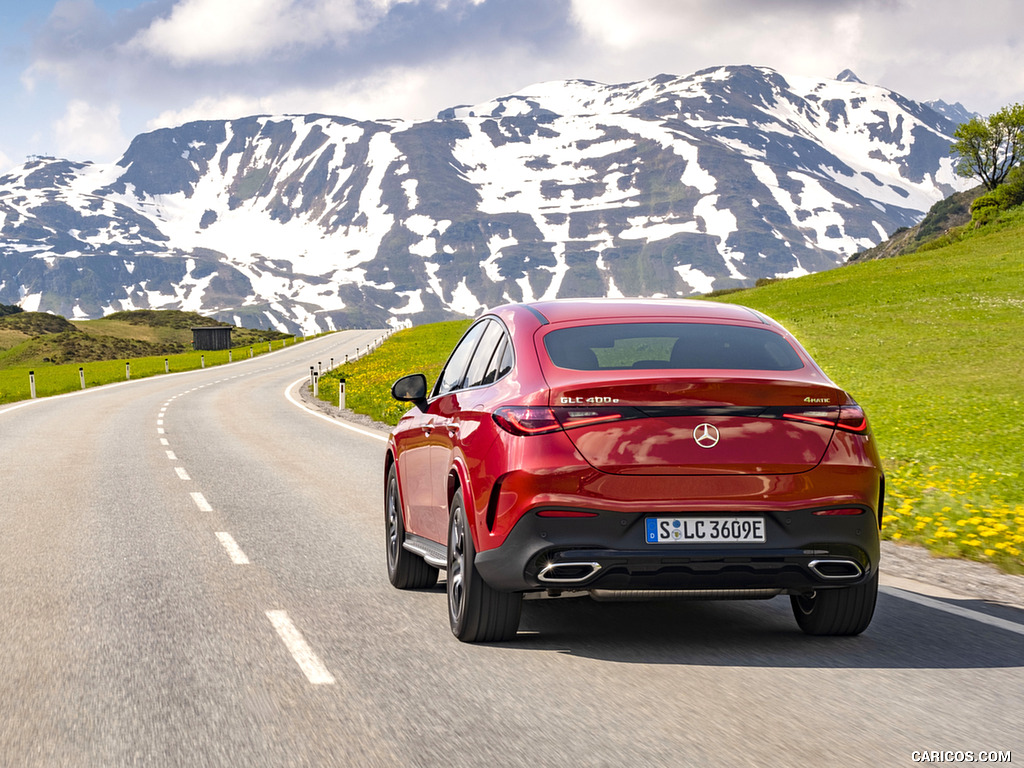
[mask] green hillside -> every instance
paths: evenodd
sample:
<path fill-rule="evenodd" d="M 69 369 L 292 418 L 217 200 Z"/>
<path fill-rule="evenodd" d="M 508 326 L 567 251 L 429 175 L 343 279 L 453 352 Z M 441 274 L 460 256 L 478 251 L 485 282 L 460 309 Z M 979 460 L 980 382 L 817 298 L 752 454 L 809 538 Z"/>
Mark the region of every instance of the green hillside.
<path fill-rule="evenodd" d="M 49 313 L 24 312 L 16 307 L 0 305 L 0 404 L 30 398 L 30 370 L 34 375 L 37 395 L 46 396 L 67 392 L 80 387 L 79 367 L 83 367 L 87 387 L 125 379 L 128 372 L 124 363 L 131 361 L 130 371 L 133 379 L 159 374 L 169 369 L 177 371 L 225 363 L 243 355 L 258 354 L 283 345 L 292 339 L 291 334 L 235 327 L 231 341 L 237 353 L 233 355 L 226 351 L 201 353 L 192 351 L 192 327 L 222 325 L 218 321 L 195 313 L 172 310 L 143 310 L 115 313 L 99 320 L 73 321 Z"/>
<path fill-rule="evenodd" d="M 828 374 L 866 408 L 887 469 L 888 487 L 884 536 L 918 542 L 939 553 L 995 562 L 1008 571 L 1024 572 L 1024 482 L 1024 431 L 1021 407 L 1024 402 L 1024 212 L 1018 210 L 997 226 L 965 231 L 966 239 L 953 245 L 889 259 L 866 261 L 829 271 L 713 298 L 756 308 L 777 319 L 797 336 Z M 344 367 L 348 406 L 394 424 L 404 409 L 387 396 L 393 379 L 419 369 L 435 376 L 466 322 L 422 326 L 397 333 L 375 354 Z M 326 378 L 324 398 L 337 397 Z"/>
<path fill-rule="evenodd" d="M 887 467 L 888 485 L 886 532 L 889 538 L 915 540 L 938 552 L 996 561 L 1010 570 L 1024 571 L 1024 489 L 1020 480 L 1024 464 L 1024 430 L 1020 413 L 1024 398 L 1024 214 L 1019 213 L 1001 229 L 942 248 L 854 265 L 718 298 L 761 310 L 789 328 L 835 381 L 849 391 L 866 408 Z"/>
<path fill-rule="evenodd" d="M 186 353 L 192 349 L 192 327 L 222 325 L 219 321 L 196 313 L 173 310 L 137 310 L 111 314 L 101 319 L 84 321 L 70 321 L 60 316 L 36 312 L 5 312 L 0 315 L 0 370 L 19 367 L 67 364 Z M 241 346 L 277 339 L 290 338 L 289 334 L 235 327 L 231 343 Z"/>

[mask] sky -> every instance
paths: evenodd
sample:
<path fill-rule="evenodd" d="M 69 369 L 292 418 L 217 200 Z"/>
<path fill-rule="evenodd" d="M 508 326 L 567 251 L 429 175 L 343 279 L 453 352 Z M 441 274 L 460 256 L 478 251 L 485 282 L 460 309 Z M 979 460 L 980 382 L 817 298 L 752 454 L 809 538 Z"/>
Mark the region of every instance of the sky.
<path fill-rule="evenodd" d="M 198 119 L 229 119 L 258 114 L 327 114 L 359 119 L 431 119 L 447 107 L 485 102 L 541 82 L 576 78 L 614 84 L 646 79 L 662 73 L 685 75 L 710 67 L 748 64 L 770 67 L 785 75 L 831 78 L 849 67 L 864 82 L 889 88 L 917 101 L 940 99 L 985 115 L 1024 99 L 1024 2 L 1015 0 L 495 0 L 0 0 L 0 173 L 38 154 L 100 163 L 117 161 L 137 134 Z"/>

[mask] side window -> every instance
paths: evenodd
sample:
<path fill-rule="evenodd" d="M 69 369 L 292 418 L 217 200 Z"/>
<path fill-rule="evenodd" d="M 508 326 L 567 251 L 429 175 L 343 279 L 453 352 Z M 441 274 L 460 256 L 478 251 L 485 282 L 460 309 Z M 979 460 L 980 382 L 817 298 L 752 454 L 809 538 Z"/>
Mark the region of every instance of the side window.
<path fill-rule="evenodd" d="M 501 378 L 510 372 L 514 364 L 514 354 L 513 345 L 510 339 L 508 339 L 501 354 L 498 364 L 497 378 Z"/>
<path fill-rule="evenodd" d="M 484 384 L 489 384 L 494 382 L 508 374 L 512 369 L 514 361 L 514 356 L 513 345 L 508 335 L 504 332 L 494 352 L 485 375 Z"/>
<path fill-rule="evenodd" d="M 497 349 L 498 344 L 502 341 L 504 336 L 502 328 L 497 322 L 487 321 L 485 330 L 475 353 L 469 366 L 465 382 L 465 387 L 474 387 L 489 383 L 494 380 L 493 376 L 488 382 L 487 376 Z"/>
<path fill-rule="evenodd" d="M 462 387 L 464 383 L 467 366 L 481 336 L 489 323 L 478 323 L 470 328 L 457 345 L 439 377 L 433 393 L 434 396 L 445 394 Z"/>
<path fill-rule="evenodd" d="M 492 355 L 489 363 L 482 383 L 488 385 L 495 382 L 499 377 L 499 372 L 500 364 L 505 352 L 505 350 L 509 342 L 507 336 L 503 333 Z"/>

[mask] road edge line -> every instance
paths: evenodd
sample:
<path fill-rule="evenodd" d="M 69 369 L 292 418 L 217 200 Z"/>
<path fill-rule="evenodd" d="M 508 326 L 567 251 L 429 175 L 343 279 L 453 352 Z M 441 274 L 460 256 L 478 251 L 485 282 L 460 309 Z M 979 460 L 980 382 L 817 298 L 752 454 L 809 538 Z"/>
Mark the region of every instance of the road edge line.
<path fill-rule="evenodd" d="M 292 390 L 306 381 L 309 377 L 305 376 L 286 386 L 284 393 L 287 400 L 297 407 L 311 415 L 322 419 L 334 425 L 383 442 L 387 442 L 387 436 L 382 434 L 365 429 L 335 418 L 320 413 L 308 407 L 303 403 L 293 397 Z"/>
<path fill-rule="evenodd" d="M 898 588 L 889 586 L 880 586 L 878 591 L 884 594 L 911 602 L 960 617 L 969 619 L 1015 633 L 1024 636 L 1024 625 L 1004 619 L 959 606 L 950 604 L 936 599 Z"/>

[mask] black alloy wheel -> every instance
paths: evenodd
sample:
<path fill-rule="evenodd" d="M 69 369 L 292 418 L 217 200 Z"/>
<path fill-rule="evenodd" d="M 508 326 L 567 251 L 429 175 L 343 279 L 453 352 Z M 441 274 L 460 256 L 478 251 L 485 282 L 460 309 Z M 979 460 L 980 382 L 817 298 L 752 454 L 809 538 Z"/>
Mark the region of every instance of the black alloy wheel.
<path fill-rule="evenodd" d="M 387 474 L 384 505 L 385 511 L 387 570 L 390 583 L 398 589 L 422 589 L 435 585 L 438 579 L 438 569 L 425 562 L 423 558 L 409 551 L 404 548 L 405 531 L 395 466 L 392 464 Z"/>
<path fill-rule="evenodd" d="M 794 615 L 800 628 L 809 635 L 828 636 L 848 636 L 860 634 L 867 628 L 872 619 L 877 598 L 879 576 L 877 569 L 872 577 L 860 584 L 848 587 L 817 590 L 809 593 L 791 595 L 791 603 Z"/>
<path fill-rule="evenodd" d="M 522 594 L 494 590 L 481 578 L 474 565 L 475 551 L 466 516 L 462 492 L 460 488 L 454 495 L 450 505 L 448 547 L 447 592 L 450 624 L 453 634 L 462 642 L 498 642 L 510 639 L 516 635 L 521 614 Z"/>

